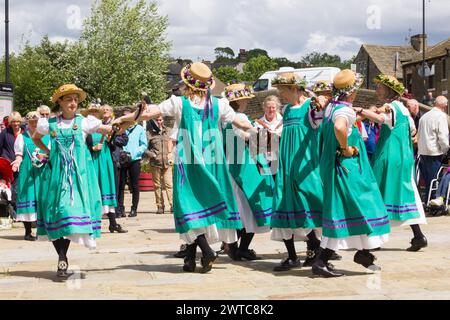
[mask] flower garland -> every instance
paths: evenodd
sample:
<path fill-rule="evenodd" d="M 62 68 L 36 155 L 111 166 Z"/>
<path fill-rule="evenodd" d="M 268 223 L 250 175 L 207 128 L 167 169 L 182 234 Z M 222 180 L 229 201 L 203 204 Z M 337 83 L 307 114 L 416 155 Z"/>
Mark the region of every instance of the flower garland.
<path fill-rule="evenodd" d="M 227 99 L 231 101 L 234 100 L 242 98 L 251 98 L 254 96 L 254 92 L 252 87 L 246 86 L 242 89 L 238 90 L 233 90 L 227 91 L 225 88 L 225 94 Z"/>
<path fill-rule="evenodd" d="M 288 78 L 282 75 L 278 75 L 275 79 L 272 80 L 272 85 L 294 85 L 300 88 L 302 88 L 306 89 L 308 84 L 305 78 L 301 78 L 293 76 Z"/>
<path fill-rule="evenodd" d="M 376 77 L 375 76 L 375 81 L 383 84 L 397 93 L 401 95 L 405 92 L 405 88 L 403 84 L 394 80 L 395 79 L 389 78 L 387 75 L 381 74 Z"/>
<path fill-rule="evenodd" d="M 364 77 L 361 74 L 357 73 L 356 74 L 355 82 L 353 84 L 341 89 L 339 89 L 333 86 L 333 96 L 337 97 L 346 96 L 347 96 L 356 91 L 361 87 L 364 81 Z"/>
<path fill-rule="evenodd" d="M 315 93 L 320 92 L 332 91 L 332 84 L 328 82 L 324 81 L 318 81 L 312 86 L 311 91 Z"/>

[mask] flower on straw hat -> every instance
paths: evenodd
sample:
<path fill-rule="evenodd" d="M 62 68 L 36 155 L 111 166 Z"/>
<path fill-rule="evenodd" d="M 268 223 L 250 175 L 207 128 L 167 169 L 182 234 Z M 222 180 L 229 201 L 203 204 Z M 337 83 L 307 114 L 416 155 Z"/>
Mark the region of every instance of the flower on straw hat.
<path fill-rule="evenodd" d="M 329 81 L 324 80 L 320 80 L 316 82 L 313 85 L 310 90 L 316 94 L 331 92 L 333 88 L 332 83 Z"/>
<path fill-rule="evenodd" d="M 396 78 L 393 76 L 383 74 L 379 74 L 376 78 L 375 76 L 374 82 L 379 83 L 380 83 L 391 89 L 400 95 L 401 95 L 405 92 L 405 88 L 403 84 Z"/>
<path fill-rule="evenodd" d="M 241 100 L 246 99 L 251 99 L 255 97 L 254 94 L 253 88 L 244 84 L 233 84 L 228 86 L 227 86 L 224 93 L 225 97 L 229 100 L 229 102 Z"/>
<path fill-rule="evenodd" d="M 307 87 L 307 82 L 305 78 L 302 78 L 296 74 L 291 72 L 289 73 L 282 73 L 276 76 L 272 81 L 272 86 L 276 87 L 285 86 L 292 86 L 305 90 Z"/>
<path fill-rule="evenodd" d="M 215 83 L 212 72 L 208 66 L 200 62 L 195 63 L 186 65 L 181 71 L 181 77 L 184 83 L 192 89 L 202 91 L 206 91 L 215 87 Z"/>
<path fill-rule="evenodd" d="M 362 75 L 358 73 L 356 73 L 349 69 L 345 69 L 337 73 L 333 81 L 333 95 L 336 96 L 349 95 L 358 90 L 362 86 L 364 79 Z"/>
<path fill-rule="evenodd" d="M 51 98 L 52 103 L 55 104 L 57 103 L 58 99 L 66 95 L 71 94 L 78 94 L 79 98 L 79 102 L 83 102 L 86 98 L 87 94 L 81 89 L 79 88 L 74 84 L 64 84 L 54 91 L 54 92 Z"/>

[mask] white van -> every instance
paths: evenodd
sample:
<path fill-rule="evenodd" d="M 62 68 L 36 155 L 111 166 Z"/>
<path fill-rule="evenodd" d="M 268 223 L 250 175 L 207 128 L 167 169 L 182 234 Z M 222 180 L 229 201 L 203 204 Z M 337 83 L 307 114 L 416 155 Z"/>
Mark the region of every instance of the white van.
<path fill-rule="evenodd" d="M 288 72 L 293 72 L 299 75 L 300 77 L 305 78 L 308 83 L 308 86 L 312 86 L 316 82 L 320 80 L 325 80 L 332 81 L 337 73 L 340 72 L 340 69 L 335 67 L 321 67 L 313 68 L 295 69 L 291 67 L 283 67 L 276 71 L 269 71 L 265 73 L 253 84 L 253 88 L 255 92 L 269 90 L 274 89 L 271 84 L 272 81 L 278 74 Z"/>

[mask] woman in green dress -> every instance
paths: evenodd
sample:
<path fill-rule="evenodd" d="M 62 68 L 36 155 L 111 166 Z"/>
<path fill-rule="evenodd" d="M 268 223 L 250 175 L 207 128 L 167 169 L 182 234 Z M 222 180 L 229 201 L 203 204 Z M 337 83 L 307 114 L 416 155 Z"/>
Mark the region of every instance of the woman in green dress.
<path fill-rule="evenodd" d="M 276 178 L 273 202 L 273 214 L 271 220 L 272 233 L 271 239 L 277 241 L 283 241 L 288 252 L 288 257 L 275 267 L 273 271 L 285 271 L 295 268 L 300 268 L 302 264 L 296 253 L 294 241 L 307 241 L 308 257 L 304 264 L 311 266 L 316 252 L 320 246 L 319 238 L 321 234 L 323 198 L 319 170 L 319 147 L 320 127 L 322 119 L 321 112 L 317 112 L 312 109 L 311 101 L 306 94 L 306 81 L 293 73 L 285 73 L 280 75 L 273 81 L 273 85 L 279 89 L 281 97 L 288 102 L 283 112 L 283 130 L 281 136 L 279 152 L 279 166 Z"/>
<path fill-rule="evenodd" d="M 322 222 L 322 229 L 323 235 L 321 243 L 322 250 L 312 267 L 312 274 L 325 277 L 336 277 L 344 275 L 336 271 L 328 262 L 333 253 L 340 249 L 358 249 L 353 261 L 371 269 L 379 269 L 374 263 L 375 257 L 369 250 L 377 248 L 387 241 L 390 228 L 388 216 L 385 206 L 366 153 L 364 143 L 355 124 L 356 114 L 352 108 L 352 103 L 356 97 L 356 93 L 363 81 L 362 77 L 349 70 L 343 70 L 337 74 L 333 82 L 333 96 L 337 98 L 327 107 L 322 127 L 320 173 L 323 186 L 323 197 L 324 201 Z"/>
<path fill-rule="evenodd" d="M 181 76 L 185 85 L 183 96 L 179 97 L 173 96 L 157 106 L 150 106 L 141 114 L 130 114 L 114 120 L 114 126 L 132 120 L 147 120 L 163 116 L 174 116 L 177 130 L 177 143 L 174 174 L 173 179 L 173 206 L 176 231 L 180 234 L 183 241 L 188 244 L 187 255 L 184 262 L 183 270 L 187 272 L 194 272 L 196 268 L 196 253 L 198 244 L 202 252 L 201 264 L 203 273 L 210 271 L 214 262 L 217 258 L 217 254 L 208 244 L 219 241 L 230 243 L 237 241 L 236 233 L 232 229 L 242 229 L 242 224 L 232 189 L 231 182 L 223 148 L 222 135 L 219 126 L 220 122 L 231 122 L 239 128 L 246 130 L 255 130 L 249 123 L 238 118 L 226 99 L 219 99 L 212 97 L 210 91 L 215 85 L 212 72 L 205 64 L 197 62 L 186 66 L 181 72 Z"/>
<path fill-rule="evenodd" d="M 230 123 L 223 123 L 223 137 L 228 166 L 232 178 L 231 180 L 241 219 L 243 223 L 244 229 L 237 231 L 240 242 L 238 247 L 237 241 L 228 245 L 228 255 L 234 260 L 257 260 L 262 259 L 257 256 L 254 250 L 248 249 L 255 233 L 261 234 L 270 232 L 270 218 L 272 214 L 273 186 L 273 180 L 271 170 L 262 154 L 251 155 L 247 142 L 251 139 L 251 134 L 235 127 Z M 254 97 L 252 89 L 242 84 L 233 84 L 225 88 L 225 96 L 228 101 L 235 112 L 237 117 L 251 125 L 253 125 L 245 113 L 244 113 L 250 100 Z M 262 172 L 261 174 L 258 165 L 261 165 Z"/>
<path fill-rule="evenodd" d="M 96 132 L 107 134 L 111 131 L 111 126 L 102 125 L 101 121 L 90 115 L 86 118 L 77 114 L 78 104 L 86 99 L 86 93 L 73 84 L 67 84 L 58 88 L 53 94 L 54 112 L 61 111 L 57 117 L 49 119 L 43 118 L 39 119 L 37 129 L 33 136 L 33 141 L 38 148 L 48 155 L 49 163 L 45 166 L 41 176 L 40 192 L 38 198 L 38 211 L 37 230 L 38 240 L 51 240 L 59 256 L 57 276 L 62 277 L 67 277 L 68 262 L 67 253 L 71 241 L 84 245 L 92 250 L 96 247 L 95 239 L 101 236 L 101 200 L 100 191 L 92 159 L 86 141 L 87 135 Z M 43 143 L 42 138 L 50 134 L 50 149 Z"/>
<path fill-rule="evenodd" d="M 414 122 L 408 110 L 399 100 L 405 89 L 402 83 L 392 76 L 381 74 L 374 79 L 377 83 L 377 97 L 385 105 L 378 109 L 378 115 L 361 109 L 365 116 L 381 125 L 380 135 L 372 161 L 373 171 L 383 197 L 389 217 L 392 226 L 404 226 L 409 225 L 413 232 L 413 237 L 411 241 L 411 246 L 406 250 L 414 252 L 427 247 L 427 240 L 420 228 L 420 224 L 426 224 L 425 213 L 415 180 L 414 169 L 414 158 L 412 138 L 416 130 Z"/>
<path fill-rule="evenodd" d="M 109 222 L 109 231 L 112 233 L 116 232 L 121 233 L 129 232 L 119 224 L 117 224 L 115 209 L 117 207 L 116 184 L 114 172 L 114 166 L 109 146 L 107 142 L 107 136 L 99 133 L 94 133 L 89 135 L 88 135 L 86 140 L 90 150 L 101 193 L 102 205 L 102 212 L 108 216 Z M 81 111 L 81 114 L 86 117 L 90 115 L 94 116 L 102 121 L 104 112 L 96 107 L 92 106 L 89 108 Z"/>
<path fill-rule="evenodd" d="M 37 222 L 37 198 L 42 170 L 46 160 L 40 150 L 35 145 L 32 140 L 32 136 L 36 130 L 37 124 L 40 117 L 39 112 L 33 111 L 26 114 L 26 119 L 28 123 L 27 128 L 24 132 L 17 137 L 14 146 L 16 158 L 12 165 L 13 172 L 19 172 L 17 190 L 17 216 L 15 220 L 30 224 L 26 228 L 25 240 L 35 241 L 35 237 L 31 233 L 31 222 Z M 49 140 L 47 136 L 43 141 L 47 145 Z"/>

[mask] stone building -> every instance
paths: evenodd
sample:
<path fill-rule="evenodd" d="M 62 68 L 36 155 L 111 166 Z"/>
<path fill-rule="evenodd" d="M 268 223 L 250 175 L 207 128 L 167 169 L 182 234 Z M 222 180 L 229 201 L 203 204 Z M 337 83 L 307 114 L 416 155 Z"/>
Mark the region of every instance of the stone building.
<path fill-rule="evenodd" d="M 408 59 L 403 59 L 402 62 L 403 65 L 404 83 L 407 88 L 418 100 L 422 100 L 424 96 L 427 92 L 432 92 L 434 97 L 441 95 L 449 97 L 450 83 L 448 80 L 448 76 L 450 72 L 450 38 L 449 38 L 433 46 L 429 46 L 426 52 L 426 63 L 429 69 L 429 73 L 426 73 L 426 78 L 422 77 L 422 67 L 423 55 L 421 52 L 417 52 Z"/>

